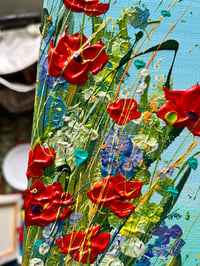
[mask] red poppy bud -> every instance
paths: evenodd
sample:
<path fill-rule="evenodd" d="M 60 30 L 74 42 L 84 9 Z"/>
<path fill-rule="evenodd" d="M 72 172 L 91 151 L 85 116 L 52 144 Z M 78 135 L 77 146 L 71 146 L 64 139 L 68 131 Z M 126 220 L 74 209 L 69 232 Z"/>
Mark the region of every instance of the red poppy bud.
<path fill-rule="evenodd" d="M 37 146 L 34 151 L 32 150 L 30 150 L 29 155 L 28 168 L 26 173 L 28 180 L 31 178 L 35 177 L 39 177 L 43 175 L 43 167 L 47 167 L 53 164 L 54 161 L 56 156 L 56 152 L 55 152 L 54 148 L 44 148 L 44 146 Z"/>
<path fill-rule="evenodd" d="M 127 124 L 130 120 L 139 118 L 141 115 L 142 114 L 138 111 L 137 110 L 137 102 L 133 99 L 120 99 L 116 98 L 114 102 L 110 103 L 107 108 L 107 110 L 110 116 L 115 122 L 116 124 L 121 125 Z"/>

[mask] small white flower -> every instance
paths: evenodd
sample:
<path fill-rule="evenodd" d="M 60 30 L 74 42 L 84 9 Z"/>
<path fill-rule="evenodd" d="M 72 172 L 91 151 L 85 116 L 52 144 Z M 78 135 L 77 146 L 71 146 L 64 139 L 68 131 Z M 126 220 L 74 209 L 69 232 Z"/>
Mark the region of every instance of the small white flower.
<path fill-rule="evenodd" d="M 155 70 L 159 70 L 160 69 L 160 65 L 159 64 L 155 64 L 154 67 Z"/>
<path fill-rule="evenodd" d="M 158 86 L 154 83 L 152 83 L 151 86 L 152 89 L 156 89 L 157 87 Z"/>
<path fill-rule="evenodd" d="M 130 256 L 136 258 L 138 258 L 142 252 L 143 252 L 145 248 L 144 243 L 137 238 L 136 237 L 132 237 L 130 241 L 126 242 L 125 242 L 121 245 L 122 253 L 123 251 L 125 255 Z"/>
<path fill-rule="evenodd" d="M 68 116 L 63 116 L 63 121 L 66 122 L 70 121 L 72 119 Z"/>
<path fill-rule="evenodd" d="M 96 140 L 98 138 L 98 134 L 97 130 L 91 129 L 91 133 L 90 138 L 92 141 Z"/>
<path fill-rule="evenodd" d="M 105 256 L 102 262 L 101 261 L 101 266 L 124 266 L 123 262 L 122 262 L 117 258 L 112 257 L 114 256 L 109 255 L 105 255 Z"/>
<path fill-rule="evenodd" d="M 149 73 L 148 69 L 143 69 L 141 72 L 141 75 L 144 77 L 146 77 L 151 74 Z"/>
<path fill-rule="evenodd" d="M 70 131 L 66 131 L 65 134 L 68 138 L 72 138 L 72 135 Z"/>
<path fill-rule="evenodd" d="M 93 93 L 93 88 L 89 88 L 89 89 L 84 90 L 82 93 L 85 101 L 89 100 L 90 96 L 91 98 Z"/>
<path fill-rule="evenodd" d="M 103 100 L 107 103 L 110 103 L 111 99 L 109 95 L 110 94 L 105 93 L 107 92 L 100 91 L 97 95 L 98 97 L 103 98 L 105 99 Z"/>
<path fill-rule="evenodd" d="M 44 148 L 48 148 L 49 147 L 47 143 L 44 143 L 43 146 Z"/>
<path fill-rule="evenodd" d="M 47 243 L 43 243 L 43 244 L 39 246 L 39 253 L 42 255 L 46 255 L 44 254 L 48 253 L 48 252 L 50 248 L 50 247 Z"/>
<path fill-rule="evenodd" d="M 128 88 L 124 88 L 126 89 L 123 89 L 120 93 L 121 98 L 125 99 L 128 98 L 130 92 L 129 92 Z"/>
<path fill-rule="evenodd" d="M 162 61 L 162 58 L 158 58 L 157 61 L 158 64 L 162 63 L 163 59 Z"/>
<path fill-rule="evenodd" d="M 57 131 L 57 136 L 61 136 L 62 135 L 62 131 L 60 130 Z"/>
<path fill-rule="evenodd" d="M 57 144 L 63 148 L 70 148 L 71 146 L 72 145 L 67 142 L 63 141 L 58 141 Z"/>
<path fill-rule="evenodd" d="M 147 84 L 144 82 L 143 81 L 140 85 L 140 88 L 144 90 L 145 89 L 147 88 Z"/>
<path fill-rule="evenodd" d="M 33 258 L 32 260 L 31 258 L 30 265 L 28 266 L 44 266 L 44 262 L 39 258 Z"/>
<path fill-rule="evenodd" d="M 124 264 L 119 260 L 114 259 L 114 260 L 110 262 L 109 266 L 124 266 Z"/>
<path fill-rule="evenodd" d="M 52 137 L 53 136 L 53 132 L 49 132 L 49 137 Z"/>
<path fill-rule="evenodd" d="M 152 125 L 154 121 L 151 119 L 149 119 L 148 122 L 149 125 Z"/>
<path fill-rule="evenodd" d="M 155 144 L 155 145 L 151 147 L 151 150 L 147 153 L 152 153 L 158 149 L 158 144 Z"/>
<path fill-rule="evenodd" d="M 155 79 L 158 83 L 161 79 L 161 76 L 157 75 L 155 78 Z"/>
<path fill-rule="evenodd" d="M 135 92 L 139 95 L 143 95 L 144 93 L 144 91 L 143 90 L 139 90 Z"/>

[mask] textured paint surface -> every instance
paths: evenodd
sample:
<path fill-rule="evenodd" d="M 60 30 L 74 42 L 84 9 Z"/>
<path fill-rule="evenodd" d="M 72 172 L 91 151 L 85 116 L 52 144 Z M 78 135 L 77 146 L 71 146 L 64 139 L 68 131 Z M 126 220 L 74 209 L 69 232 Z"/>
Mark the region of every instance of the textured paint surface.
<path fill-rule="evenodd" d="M 82 50 L 74 49 L 75 55 L 69 59 L 69 65 L 65 65 L 67 61 L 62 61 L 66 50 L 67 57 L 73 54 L 69 41 L 58 41 L 60 36 L 56 36 L 51 42 L 51 49 L 48 57 L 50 68 L 43 68 L 44 74 L 38 84 L 32 142 L 33 151 L 39 145 L 45 150 L 52 146 L 56 149 L 55 165 L 42 165 L 40 161 L 35 161 L 33 166 L 40 169 L 40 175 L 30 176 L 30 184 L 34 178 L 43 180 L 48 190 L 53 178 L 59 181 L 69 194 L 68 205 L 73 205 L 73 208 L 69 207 L 68 213 L 62 218 L 59 211 L 55 208 L 58 216 L 52 225 L 45 223 L 45 229 L 28 229 L 26 247 L 42 239 L 48 242 L 51 253 L 49 258 L 45 257 L 45 262 L 55 262 L 57 249 L 53 242 L 67 255 L 67 265 L 77 265 L 77 261 L 90 265 L 90 261 L 98 265 L 108 265 L 110 255 L 120 266 L 122 261 L 128 265 L 149 265 L 147 242 L 148 234 L 154 235 L 149 243 L 156 246 L 156 258 L 151 259 L 151 265 L 181 265 L 179 258 L 173 263 L 173 258 L 165 258 L 166 254 L 176 254 L 176 249 L 161 244 L 168 244 L 170 239 L 176 239 L 179 233 L 184 240 L 180 241 L 182 265 L 200 265 L 200 239 L 199 223 L 200 219 L 199 205 L 200 195 L 199 167 L 194 164 L 199 155 L 199 139 L 192 135 L 199 135 L 198 125 L 196 133 L 186 122 L 180 125 L 186 129 L 171 132 L 172 128 L 184 115 L 194 126 L 199 121 L 199 100 L 198 100 L 200 76 L 199 12 L 200 4 L 196 1 L 165 1 L 154 2 L 147 0 L 136 2 L 126 1 L 111 1 L 109 10 L 104 17 L 105 23 L 101 31 L 96 30 L 101 35 L 106 24 L 107 34 L 114 33 L 113 20 L 109 17 L 118 18 L 123 7 L 134 7 L 128 18 L 128 38 L 124 29 L 121 48 L 118 41 L 107 50 L 103 36 L 101 41 L 94 35 L 96 45 L 101 47 L 97 54 L 91 52 L 90 56 L 83 50 L 92 48 L 84 35 L 88 38 L 94 30 L 87 20 L 92 13 L 86 9 L 86 14 L 75 13 L 74 31 L 69 25 L 71 44 L 76 37 L 79 49 L 81 41 L 84 46 Z M 58 14 L 65 16 L 61 1 L 44 1 L 44 6 L 48 11 L 46 25 L 52 31 L 57 24 Z M 51 207 L 50 202 L 44 205 L 33 202 L 29 211 L 36 215 Z M 41 48 L 39 71 L 45 64 L 44 55 L 48 54 L 49 40 L 44 39 Z M 193 96 L 183 100 L 178 91 L 185 91 L 194 86 L 197 90 L 197 97 Z M 171 112 L 162 112 L 165 100 L 170 98 L 169 88 L 175 92 L 175 106 L 172 100 L 167 107 Z M 160 202 L 162 198 L 168 197 L 168 211 L 166 220 L 162 221 L 162 213 L 166 206 Z M 70 71 L 76 64 L 81 68 L 72 79 Z M 107 247 L 98 245 L 95 240 L 106 238 Z M 31 262 L 35 265 L 38 252 L 32 251 Z M 138 135 L 132 131 L 131 126 L 137 132 L 137 126 L 144 125 Z M 118 74 L 118 78 L 107 75 L 112 69 Z M 154 244 L 155 235 L 166 241 Z M 159 227 L 158 232 L 150 230 L 152 223 Z M 57 197 L 62 212 L 62 197 L 68 196 L 63 193 L 61 198 Z M 85 247 L 78 245 L 78 238 L 84 239 Z M 82 9 L 73 6 L 70 10 L 82 13 Z M 54 57 L 60 56 L 56 51 L 62 51 L 59 59 L 60 67 Z M 66 82 L 60 75 L 65 72 L 67 66 Z M 57 97 L 64 98 L 65 102 L 60 101 L 56 104 Z M 31 188 L 31 197 L 35 197 L 35 191 Z M 89 59 L 85 63 L 82 60 L 83 55 Z M 164 98 L 163 83 L 167 86 Z M 25 261 L 29 259 L 29 254 L 25 253 Z M 85 32 L 82 36 L 78 33 L 80 29 Z M 180 173 L 175 183 L 171 181 Z M 161 120 L 168 121 L 168 128 Z M 74 248 L 69 247 L 69 238 Z M 117 247 L 123 252 L 120 257 Z M 90 250 L 90 239 L 94 244 Z M 113 250 L 111 248 L 112 240 L 115 244 Z M 99 71 L 106 66 L 106 72 Z M 93 91 L 96 86 L 102 90 Z M 101 224 L 100 234 L 97 223 Z M 143 183 L 142 196 L 139 195 Z M 146 221 L 151 226 L 145 228 Z M 87 75 L 90 71 L 95 77 Z M 187 167 L 187 161 L 193 155 Z M 134 55 L 139 57 L 134 62 Z M 166 150 L 167 143 L 172 143 Z M 57 50 L 53 44 L 60 46 Z M 74 208 L 78 211 L 71 214 Z M 119 28 L 115 24 L 115 32 Z M 99 66 L 95 66 L 95 62 L 99 62 Z M 80 107 L 84 101 L 84 109 Z M 83 91 L 80 85 L 85 85 Z M 59 120 L 64 114 L 63 121 Z M 105 130 L 101 128 L 101 121 Z M 150 171 L 152 179 L 146 169 Z M 66 218 L 67 224 L 62 220 Z M 62 178 L 65 173 L 67 178 Z M 65 40 L 65 36 L 59 39 Z M 137 148 L 133 148 L 136 142 Z"/>

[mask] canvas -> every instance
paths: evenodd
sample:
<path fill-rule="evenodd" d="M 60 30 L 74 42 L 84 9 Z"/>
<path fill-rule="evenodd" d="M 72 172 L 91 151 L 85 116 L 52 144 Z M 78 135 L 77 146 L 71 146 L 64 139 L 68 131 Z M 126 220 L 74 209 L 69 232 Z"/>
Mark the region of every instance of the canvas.
<path fill-rule="evenodd" d="M 198 1 L 164 0 L 153 1 L 147 0 L 132 1 L 96 0 L 45 0 L 41 28 L 41 43 L 39 55 L 31 150 L 27 170 L 28 187 L 24 193 L 25 225 L 23 251 L 23 265 L 110 265 L 114 266 L 149 265 L 200 265 L 199 248 L 200 244 L 199 221 L 199 169 L 198 165 L 200 126 L 200 98 L 199 71 L 200 67 L 199 32 L 199 11 L 200 5 Z"/>

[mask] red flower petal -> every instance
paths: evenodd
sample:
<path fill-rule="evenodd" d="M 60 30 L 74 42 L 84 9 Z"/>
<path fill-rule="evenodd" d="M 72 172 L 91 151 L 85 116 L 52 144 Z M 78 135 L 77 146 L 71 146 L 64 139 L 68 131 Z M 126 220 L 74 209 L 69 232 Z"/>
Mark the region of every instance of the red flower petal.
<path fill-rule="evenodd" d="M 192 134 L 196 136 L 200 136 L 200 122 L 198 122 L 198 123 L 191 120 L 187 123 L 187 127 L 191 132 Z"/>
<path fill-rule="evenodd" d="M 110 209 L 114 214 L 120 218 L 122 218 L 122 219 L 127 216 L 134 212 L 135 207 L 134 205 L 128 202 L 124 202 L 120 200 L 116 200 L 110 204 Z"/>
<path fill-rule="evenodd" d="M 29 158 L 27 171 L 26 173 L 28 180 L 31 178 L 36 177 L 38 178 L 43 175 L 43 167 L 47 167 L 53 164 L 54 160 L 55 160 L 56 154 L 55 150 L 52 148 L 45 148 L 42 146 L 37 146 L 34 151 L 30 150 L 29 154 Z"/>
<path fill-rule="evenodd" d="M 63 0 L 64 5 L 70 10 L 74 12 L 78 12 L 79 13 L 84 12 L 89 16 L 98 16 L 107 12 L 109 8 L 109 4 L 105 3 L 106 4 L 100 3 L 99 4 L 99 0 Z"/>
<path fill-rule="evenodd" d="M 127 200 L 134 199 L 138 197 L 140 195 L 142 187 L 142 182 L 135 180 L 131 181 L 129 181 L 118 183 L 115 185 L 117 190 L 119 191 L 120 196 Z"/>
<path fill-rule="evenodd" d="M 117 174 L 119 175 L 107 177 L 102 180 L 94 185 L 94 187 L 88 191 L 88 196 L 92 202 L 101 206 L 108 207 L 110 208 L 111 212 L 112 212 L 116 215 L 121 218 L 123 218 L 133 211 L 134 209 L 134 205 L 128 202 L 125 201 L 137 198 L 140 194 L 142 186 L 142 182 L 135 180 L 131 181 L 127 181 L 121 174 Z"/>
<path fill-rule="evenodd" d="M 56 156 L 56 152 L 55 152 L 54 148 L 45 148 L 42 146 L 37 146 L 34 151 L 34 155 L 33 155 L 32 159 L 34 162 L 35 163 L 39 163 L 44 167 L 50 166 L 54 161 Z"/>
<path fill-rule="evenodd" d="M 33 225 L 42 226 L 46 226 L 53 222 L 57 219 L 59 221 L 66 219 L 74 210 L 75 206 L 73 205 L 72 198 L 68 193 L 64 193 L 62 187 L 60 183 L 55 182 L 51 185 L 45 187 L 44 183 L 40 180 L 40 181 L 36 182 L 31 185 L 30 189 L 27 189 L 24 193 L 24 197 L 25 219 L 25 225 L 28 226 Z"/>
<path fill-rule="evenodd" d="M 49 51 L 48 59 L 49 65 L 48 70 L 49 74 L 56 77 L 62 74 L 67 81 L 73 84 L 80 85 L 85 85 L 87 81 L 89 72 L 92 72 L 93 75 L 97 74 L 104 66 L 108 61 L 109 59 L 105 52 L 104 45 L 102 41 L 100 41 L 93 45 L 88 44 L 84 46 L 87 39 L 83 34 L 82 38 L 82 42 L 80 33 L 76 33 L 70 36 L 66 35 L 66 30 L 64 34 L 60 39 L 57 44 L 55 48 L 53 48 L 53 42 L 51 39 L 50 53 Z"/>
<path fill-rule="evenodd" d="M 200 85 L 196 83 L 196 85 L 185 91 L 169 91 L 166 87 L 164 88 L 165 92 L 165 96 L 167 100 L 163 106 L 157 111 L 157 116 L 164 120 L 167 125 L 169 123 L 168 122 L 165 118 L 167 114 L 172 112 L 177 114 L 178 119 L 174 122 L 173 127 L 186 127 L 195 135 L 200 136 L 200 123 L 197 121 L 200 117 Z"/>
<path fill-rule="evenodd" d="M 115 193 L 115 186 L 114 188 L 113 184 L 109 183 L 109 179 L 107 178 L 103 178 L 103 180 L 95 184 L 92 189 L 90 189 L 87 193 L 89 199 L 94 203 L 108 207 L 111 201 L 118 199 L 119 197 L 120 196 Z"/>
<path fill-rule="evenodd" d="M 123 125 L 129 122 L 130 120 L 139 118 L 141 115 L 141 113 L 137 111 L 137 102 L 133 99 L 120 99 L 116 98 L 115 101 L 108 105 L 107 110 L 110 116 L 115 122 L 115 123 L 119 125 Z"/>
<path fill-rule="evenodd" d="M 34 178 L 34 177 L 38 178 L 43 175 L 44 172 L 43 169 L 42 165 L 38 163 L 36 163 L 29 161 L 28 163 L 28 167 L 26 173 L 26 175 L 29 181 L 30 178 Z"/>
<path fill-rule="evenodd" d="M 126 180 L 122 174 L 118 174 L 114 176 L 110 176 L 109 179 L 112 184 L 115 185 L 120 182 L 125 182 Z"/>
<path fill-rule="evenodd" d="M 100 41 L 95 44 L 97 45 L 90 46 L 90 45 L 86 47 L 85 48 L 83 51 L 84 60 L 91 60 L 91 56 L 94 59 L 96 60 L 92 61 L 91 61 L 90 70 L 94 76 L 96 74 L 101 70 L 102 70 L 106 63 L 108 62 L 109 58 L 105 52 L 104 45 L 104 44 L 100 39 Z"/>
<path fill-rule="evenodd" d="M 97 227 L 93 227 L 88 230 L 84 232 L 80 231 L 76 231 L 63 237 L 63 238 L 57 240 L 56 243 L 61 249 L 60 253 L 61 252 L 65 254 L 71 254 L 69 255 L 73 257 L 74 260 L 87 264 L 90 260 L 90 263 L 93 263 L 97 258 L 98 254 L 104 253 L 110 241 L 110 234 L 108 233 L 103 233 L 99 234 L 100 225 L 95 226 Z M 88 259 L 89 256 L 89 260 Z"/>

